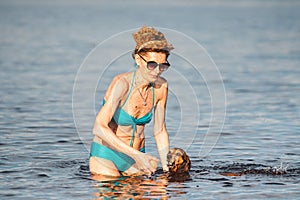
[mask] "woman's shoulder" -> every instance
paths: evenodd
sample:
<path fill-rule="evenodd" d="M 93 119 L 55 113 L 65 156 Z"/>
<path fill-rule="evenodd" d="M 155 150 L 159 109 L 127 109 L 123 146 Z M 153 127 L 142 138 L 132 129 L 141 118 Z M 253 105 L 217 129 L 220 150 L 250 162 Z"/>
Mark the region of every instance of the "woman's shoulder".
<path fill-rule="evenodd" d="M 124 90 L 128 89 L 128 88 L 130 84 L 130 74 L 133 72 L 126 72 L 128 73 L 124 73 L 116 75 L 112 80 L 107 90 L 107 92 L 109 95 L 111 91 L 115 89 L 120 90 Z"/>
<path fill-rule="evenodd" d="M 119 84 L 117 85 L 122 85 L 126 84 L 130 82 L 130 75 L 133 73 L 131 72 L 125 72 L 127 73 L 122 73 L 115 76 L 112 81 L 111 84 L 112 85 Z"/>
<path fill-rule="evenodd" d="M 156 100 L 158 101 L 162 100 L 166 100 L 168 92 L 168 83 L 166 79 L 162 77 L 159 77 L 155 83 L 154 87 L 155 91 Z"/>
<path fill-rule="evenodd" d="M 155 82 L 155 87 L 156 89 L 160 89 L 167 88 L 168 87 L 168 83 L 166 79 L 163 77 L 159 77 Z"/>
<path fill-rule="evenodd" d="M 155 105 L 158 105 L 159 102 L 163 104 L 164 106 L 167 100 L 168 94 L 168 83 L 166 79 L 162 77 L 161 77 L 159 78 L 155 81 L 154 87 L 154 91 L 155 99 L 156 100 Z"/>
<path fill-rule="evenodd" d="M 131 72 L 126 72 L 128 73 L 124 73 L 116 75 L 111 82 L 108 88 L 107 89 L 105 96 L 105 99 L 109 99 L 108 98 L 112 93 L 117 94 L 115 93 L 120 94 L 120 96 L 124 95 L 127 92 L 130 85 L 129 79 L 130 75 Z"/>

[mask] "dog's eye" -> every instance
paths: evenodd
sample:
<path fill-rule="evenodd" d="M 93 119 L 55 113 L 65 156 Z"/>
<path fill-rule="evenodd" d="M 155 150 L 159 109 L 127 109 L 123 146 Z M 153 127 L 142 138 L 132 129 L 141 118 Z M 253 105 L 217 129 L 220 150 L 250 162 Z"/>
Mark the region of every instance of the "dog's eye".
<path fill-rule="evenodd" d="M 177 152 L 176 155 L 177 156 L 181 156 L 181 153 Z"/>
<path fill-rule="evenodd" d="M 172 155 L 171 154 L 167 154 L 167 158 L 169 161 L 172 157 Z"/>

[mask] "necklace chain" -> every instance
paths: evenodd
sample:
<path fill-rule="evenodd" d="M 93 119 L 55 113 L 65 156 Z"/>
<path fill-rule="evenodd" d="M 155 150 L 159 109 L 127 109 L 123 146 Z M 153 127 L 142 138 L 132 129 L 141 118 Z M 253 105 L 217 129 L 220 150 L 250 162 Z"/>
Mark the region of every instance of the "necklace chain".
<path fill-rule="evenodd" d="M 147 104 L 147 100 L 149 93 L 149 89 L 148 91 L 150 85 L 151 87 L 151 84 L 150 84 L 149 84 L 146 89 L 146 94 L 145 99 L 143 96 L 141 92 L 138 87 L 137 88 L 138 91 L 143 101 L 143 105 L 146 106 Z M 134 79 L 134 85 L 137 86 L 136 79 L 135 81 Z"/>
<path fill-rule="evenodd" d="M 147 104 L 147 100 L 149 92 L 148 91 L 148 86 L 147 88 L 146 91 L 147 89 L 146 97 L 144 98 L 140 90 L 138 89 L 137 89 L 140 95 L 143 100 L 144 103 L 143 104 L 145 107 Z"/>

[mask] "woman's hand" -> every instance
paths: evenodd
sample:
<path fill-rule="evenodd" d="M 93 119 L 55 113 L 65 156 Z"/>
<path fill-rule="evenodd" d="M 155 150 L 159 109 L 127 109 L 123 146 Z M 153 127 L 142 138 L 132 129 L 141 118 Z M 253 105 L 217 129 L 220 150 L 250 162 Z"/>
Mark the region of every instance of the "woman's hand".
<path fill-rule="evenodd" d="M 136 167 L 137 165 L 138 170 L 148 175 L 150 175 L 155 172 L 157 167 L 158 159 L 154 157 L 144 153 L 140 153 L 133 156 L 133 157 L 136 162 Z"/>

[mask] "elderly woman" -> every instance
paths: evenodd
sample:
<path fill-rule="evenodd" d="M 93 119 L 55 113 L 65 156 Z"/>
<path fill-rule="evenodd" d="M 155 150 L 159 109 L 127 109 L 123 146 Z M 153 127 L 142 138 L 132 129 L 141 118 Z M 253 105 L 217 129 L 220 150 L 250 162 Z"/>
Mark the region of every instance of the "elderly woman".
<path fill-rule="evenodd" d="M 150 174 L 156 171 L 158 159 L 145 153 L 145 140 L 144 129 L 146 124 L 149 123 L 154 115 L 154 135 L 163 170 L 168 172 L 167 161 L 167 154 L 169 150 L 169 139 L 165 122 L 165 112 L 168 93 L 168 84 L 161 74 L 168 69 L 170 65 L 167 60 L 169 54 L 173 47 L 165 38 L 162 33 L 150 27 L 143 27 L 132 35 L 137 44 L 133 54 L 137 67 L 136 71 L 121 74 L 116 76 L 111 83 L 107 90 L 103 101 L 103 105 L 96 117 L 93 130 L 94 138 L 91 146 L 90 159 L 90 170 L 91 174 L 111 176 L 116 176 L 138 174 Z"/>

